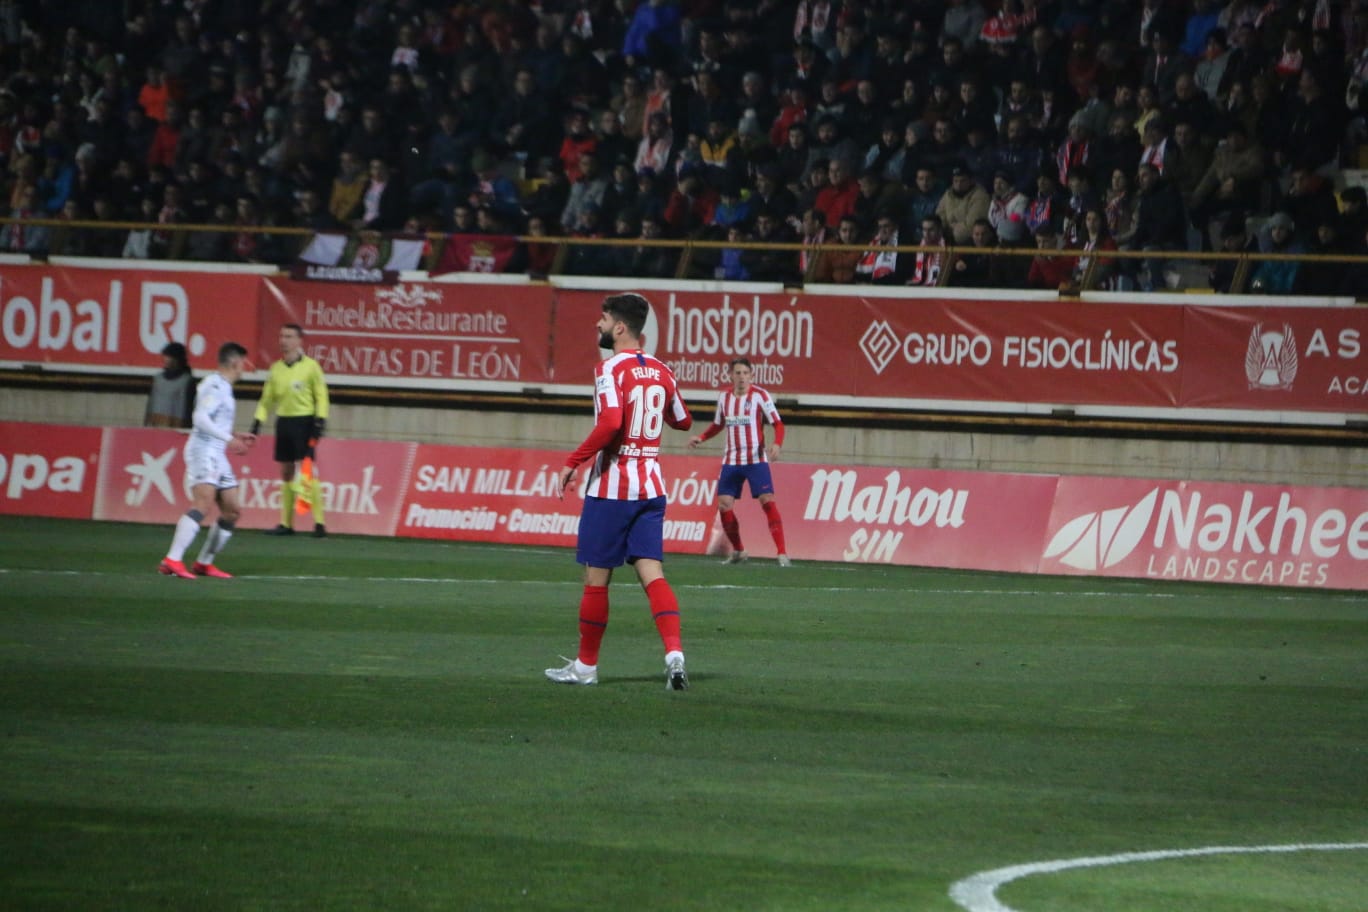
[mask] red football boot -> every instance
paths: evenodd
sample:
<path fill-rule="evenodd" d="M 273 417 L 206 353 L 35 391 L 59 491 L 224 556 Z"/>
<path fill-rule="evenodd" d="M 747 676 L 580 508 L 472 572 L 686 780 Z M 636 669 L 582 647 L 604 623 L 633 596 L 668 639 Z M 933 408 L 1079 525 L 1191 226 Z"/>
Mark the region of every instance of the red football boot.
<path fill-rule="evenodd" d="M 186 568 L 183 562 L 179 560 L 173 560 L 169 558 L 164 558 L 159 565 L 158 570 L 162 575 L 174 576 L 185 579 L 195 579 L 195 574 Z"/>
<path fill-rule="evenodd" d="M 218 568 L 211 564 L 207 564 L 196 562 L 192 568 L 194 575 L 204 576 L 221 579 L 231 579 L 233 575 Z"/>

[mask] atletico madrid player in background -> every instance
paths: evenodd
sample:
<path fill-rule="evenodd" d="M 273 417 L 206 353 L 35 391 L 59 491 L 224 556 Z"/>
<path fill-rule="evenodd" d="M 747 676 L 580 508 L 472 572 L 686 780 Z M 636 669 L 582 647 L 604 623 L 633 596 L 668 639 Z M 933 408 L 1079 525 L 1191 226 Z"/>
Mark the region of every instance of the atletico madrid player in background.
<path fill-rule="evenodd" d="M 562 498 L 581 464 L 592 459 L 578 533 L 577 561 L 585 566 L 584 587 L 579 610 L 579 645 L 577 657 L 562 667 L 545 669 L 546 678 L 559 683 L 590 685 L 597 683 L 598 654 L 609 615 L 608 587 L 614 569 L 625 563 L 633 564 L 664 646 L 667 690 L 684 690 L 688 685 L 680 634 L 680 616 L 677 600 L 663 573 L 663 525 L 666 506 L 665 486 L 658 461 L 664 425 L 686 431 L 693 422 L 678 393 L 674 375 L 664 363 L 643 351 L 641 336 L 651 307 L 643 296 L 626 293 L 606 297 L 598 323 L 599 347 L 613 351 L 595 370 L 595 426 L 583 443 L 568 457 L 557 480 Z"/>
<path fill-rule="evenodd" d="M 729 363 L 732 390 L 720 393 L 713 424 L 688 442 L 692 449 L 726 429 L 726 443 L 718 487 L 718 507 L 724 531 L 733 549 L 725 563 L 739 563 L 747 560 L 733 506 L 744 485 L 749 485 L 753 497 L 757 498 L 767 518 L 770 532 L 776 546 L 778 565 L 788 567 L 791 563 L 787 554 L 781 516 L 774 500 L 774 489 L 769 462 L 778 457 L 784 440 L 784 426 L 770 393 L 752 383 L 753 367 L 747 358 L 736 358 Z M 767 421 L 774 427 L 774 443 L 766 446 L 763 424 Z"/>

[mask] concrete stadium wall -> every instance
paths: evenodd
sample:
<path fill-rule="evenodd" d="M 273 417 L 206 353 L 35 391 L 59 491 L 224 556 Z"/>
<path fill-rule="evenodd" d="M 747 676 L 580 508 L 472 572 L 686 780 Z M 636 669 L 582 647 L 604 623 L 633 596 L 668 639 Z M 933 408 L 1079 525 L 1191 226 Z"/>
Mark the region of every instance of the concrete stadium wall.
<path fill-rule="evenodd" d="M 1027 434 L 1006 432 L 874 429 L 807 425 L 791 422 L 782 458 L 789 461 L 1035 473 L 1053 473 L 1323 486 L 1361 487 L 1368 483 L 1368 451 L 1350 446 L 1135 439 Z M 445 408 L 408 408 L 361 405 L 337 405 L 328 423 L 332 436 L 387 440 L 406 440 L 464 446 L 573 448 L 589 429 L 591 410 L 587 396 L 583 415 Z M 0 388 L 0 419 L 84 425 L 141 425 L 145 396 L 126 393 L 78 393 L 19 388 Z M 245 426 L 252 403 L 241 401 L 239 425 Z M 683 452 L 682 438 L 676 437 L 669 450 Z"/>

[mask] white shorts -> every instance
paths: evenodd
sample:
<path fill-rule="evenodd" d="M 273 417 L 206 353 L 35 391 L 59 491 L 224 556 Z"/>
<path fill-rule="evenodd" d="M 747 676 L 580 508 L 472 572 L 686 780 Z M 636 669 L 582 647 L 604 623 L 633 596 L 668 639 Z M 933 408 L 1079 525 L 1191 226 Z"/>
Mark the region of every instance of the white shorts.
<path fill-rule="evenodd" d="M 233 473 L 224 447 L 207 444 L 192 437 L 186 444 L 183 452 L 185 467 L 185 482 L 188 489 L 198 485 L 206 484 L 213 485 L 218 491 L 237 487 L 238 483 Z"/>

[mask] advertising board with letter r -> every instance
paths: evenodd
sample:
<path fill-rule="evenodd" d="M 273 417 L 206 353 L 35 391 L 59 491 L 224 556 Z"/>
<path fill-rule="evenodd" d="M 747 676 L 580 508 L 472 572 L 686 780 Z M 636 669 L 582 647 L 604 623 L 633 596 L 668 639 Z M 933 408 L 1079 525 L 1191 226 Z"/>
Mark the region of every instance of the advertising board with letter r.
<path fill-rule="evenodd" d="M 233 339 L 247 345 L 256 337 L 256 307 L 260 278 L 256 275 L 183 271 L 161 272 L 133 269 L 93 269 L 29 265 L 0 268 L 0 361 L 90 367 L 160 369 L 162 348 L 171 341 L 186 345 L 192 366 L 201 370 L 214 368 L 218 345 Z"/>

